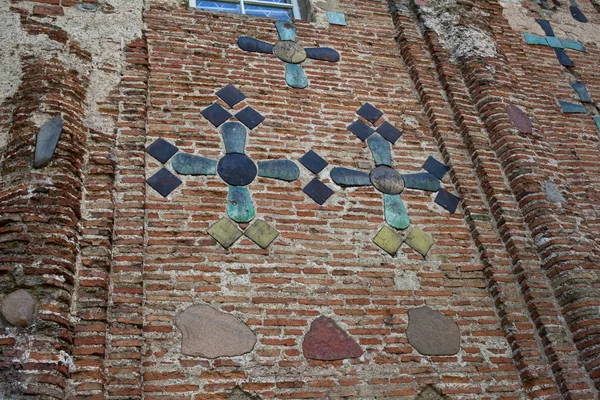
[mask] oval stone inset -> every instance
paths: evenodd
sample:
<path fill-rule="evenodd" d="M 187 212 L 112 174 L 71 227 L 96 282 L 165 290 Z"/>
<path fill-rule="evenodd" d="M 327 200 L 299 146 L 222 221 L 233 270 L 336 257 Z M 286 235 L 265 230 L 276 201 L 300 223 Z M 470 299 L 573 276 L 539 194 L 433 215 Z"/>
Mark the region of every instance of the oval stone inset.
<path fill-rule="evenodd" d="M 294 64 L 298 64 L 303 62 L 307 57 L 306 51 L 304 49 L 299 43 L 292 41 L 279 41 L 274 47 L 273 53 L 279 58 L 283 61 Z"/>
<path fill-rule="evenodd" d="M 518 107 L 511 104 L 509 104 L 506 108 L 507 113 L 513 124 L 519 132 L 524 133 L 533 133 L 532 123 L 527 114 L 522 110 Z"/>
<path fill-rule="evenodd" d="M 234 186 L 245 186 L 251 183 L 255 178 L 257 174 L 257 168 L 250 158 L 243 154 L 228 154 L 220 160 L 217 166 L 217 171 L 220 177 L 228 184 Z"/>
<path fill-rule="evenodd" d="M 401 194 L 405 186 L 402 176 L 392 168 L 388 166 L 381 165 L 372 170 L 370 174 L 370 179 L 374 187 L 381 192 L 387 194 Z"/>

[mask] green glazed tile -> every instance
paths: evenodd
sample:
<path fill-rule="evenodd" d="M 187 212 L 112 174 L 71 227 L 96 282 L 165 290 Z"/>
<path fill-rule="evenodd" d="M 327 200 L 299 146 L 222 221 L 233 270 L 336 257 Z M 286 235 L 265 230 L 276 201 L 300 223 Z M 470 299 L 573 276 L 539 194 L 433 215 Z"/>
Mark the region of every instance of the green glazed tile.
<path fill-rule="evenodd" d="M 381 229 L 373 239 L 373 242 L 382 249 L 391 255 L 396 254 L 402 243 L 402 240 L 400 236 L 390 228 L 384 225 Z"/>
<path fill-rule="evenodd" d="M 208 229 L 208 233 L 218 242 L 225 248 L 228 248 L 235 243 L 236 240 L 243 234 L 233 222 L 226 218 L 222 218 Z"/>
<path fill-rule="evenodd" d="M 407 245 L 408 245 L 423 256 L 426 256 L 430 249 L 433 245 L 434 241 L 431 236 L 425 233 L 419 228 L 415 227 L 411 231 L 405 241 Z"/>
<path fill-rule="evenodd" d="M 263 220 L 257 220 L 247 229 L 244 234 L 254 242 L 262 248 L 265 249 L 276 239 L 279 234 L 279 232 Z"/>
<path fill-rule="evenodd" d="M 239 223 L 244 223 L 249 222 L 255 217 L 255 211 L 250 193 L 247 186 L 229 186 L 227 202 L 227 213 L 232 220 Z"/>

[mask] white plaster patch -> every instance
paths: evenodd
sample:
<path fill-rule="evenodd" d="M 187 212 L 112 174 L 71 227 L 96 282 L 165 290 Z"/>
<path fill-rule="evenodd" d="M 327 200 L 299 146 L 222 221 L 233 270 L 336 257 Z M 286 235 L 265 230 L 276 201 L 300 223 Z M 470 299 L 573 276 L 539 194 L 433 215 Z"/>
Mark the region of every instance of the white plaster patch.
<path fill-rule="evenodd" d="M 394 283 L 397 289 L 404 290 L 420 290 L 421 288 L 417 272 L 408 270 L 402 270 L 396 272 L 394 276 Z"/>

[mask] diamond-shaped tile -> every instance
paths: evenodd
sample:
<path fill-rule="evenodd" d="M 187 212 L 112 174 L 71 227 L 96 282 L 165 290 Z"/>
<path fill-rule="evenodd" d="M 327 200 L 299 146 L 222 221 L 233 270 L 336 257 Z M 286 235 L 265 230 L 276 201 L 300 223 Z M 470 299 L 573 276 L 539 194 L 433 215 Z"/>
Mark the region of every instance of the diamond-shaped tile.
<path fill-rule="evenodd" d="M 383 112 L 378 109 L 370 104 L 369 103 L 365 103 L 357 112 L 357 114 L 361 116 L 373 124 L 383 115 Z"/>
<path fill-rule="evenodd" d="M 357 120 L 347 127 L 348 130 L 357 136 L 360 140 L 365 141 L 368 137 L 374 133 L 374 129 L 365 123 L 361 120 Z"/>
<path fill-rule="evenodd" d="M 402 134 L 400 131 L 387 121 L 385 121 L 375 130 L 388 141 L 393 144 L 399 139 Z"/>
<path fill-rule="evenodd" d="M 179 150 L 176 146 L 161 138 L 156 140 L 146 148 L 147 153 L 159 161 L 164 164 Z"/>
<path fill-rule="evenodd" d="M 563 44 L 562 44 L 561 40 L 554 36 L 547 36 L 546 39 L 547 42 L 550 47 L 557 48 L 564 48 Z"/>
<path fill-rule="evenodd" d="M 300 163 L 312 172 L 317 174 L 323 170 L 329 163 L 321 157 L 315 152 L 313 150 L 309 150 L 306 154 L 299 159 Z"/>
<path fill-rule="evenodd" d="M 180 179 L 165 168 L 163 168 L 146 180 L 148 184 L 164 197 L 166 197 L 182 183 Z"/>
<path fill-rule="evenodd" d="M 425 233 L 419 228 L 415 227 L 410 232 L 405 241 L 407 245 L 408 245 L 423 256 L 426 256 L 430 249 L 433 245 L 434 241 L 431 236 Z"/>
<path fill-rule="evenodd" d="M 316 178 L 315 178 L 310 182 L 303 188 L 303 192 L 320 205 L 323 205 L 334 193 L 334 191 Z"/>
<path fill-rule="evenodd" d="M 244 234 L 259 246 L 264 249 L 265 249 L 276 239 L 279 234 L 279 232 L 263 220 L 256 220 L 251 226 L 247 228 Z"/>
<path fill-rule="evenodd" d="M 254 128 L 264 121 L 265 117 L 260 114 L 259 112 L 255 111 L 252 107 L 248 106 L 236 114 L 235 115 L 236 118 L 250 129 L 252 130 Z"/>
<path fill-rule="evenodd" d="M 208 228 L 208 232 L 211 236 L 225 248 L 228 248 L 232 245 L 242 236 L 243 232 L 239 230 L 237 226 L 227 218 L 223 218 Z"/>
<path fill-rule="evenodd" d="M 341 12 L 336 12 L 328 11 L 327 13 L 328 21 L 330 24 L 335 25 L 346 26 L 347 24 L 345 17 L 345 14 Z"/>
<path fill-rule="evenodd" d="M 227 104 L 231 107 L 233 107 L 240 102 L 244 100 L 247 97 L 233 85 L 229 84 L 215 93 L 220 98 Z"/>
<path fill-rule="evenodd" d="M 585 107 L 579 104 L 573 103 L 568 102 L 559 100 L 559 103 L 563 112 L 566 113 L 579 113 L 583 114 L 587 112 L 586 111 Z"/>
<path fill-rule="evenodd" d="M 458 205 L 460 198 L 455 195 L 450 193 L 444 189 L 441 189 L 438 193 L 435 199 L 435 203 L 441 206 L 447 210 L 451 213 L 455 212 Z"/>
<path fill-rule="evenodd" d="M 230 118 L 231 114 L 221 106 L 217 103 L 213 103 L 212 105 L 201 111 L 201 115 L 202 115 L 207 119 L 216 127 L 220 126 L 222 124 Z"/>
<path fill-rule="evenodd" d="M 395 255 L 402 244 L 402 240 L 400 236 L 390 228 L 387 226 L 383 226 L 381 229 L 373 239 L 373 242 L 382 249 L 391 255 Z"/>
<path fill-rule="evenodd" d="M 431 156 L 430 155 L 422 167 L 424 169 L 441 180 L 442 180 L 449 168 L 448 167 Z"/>

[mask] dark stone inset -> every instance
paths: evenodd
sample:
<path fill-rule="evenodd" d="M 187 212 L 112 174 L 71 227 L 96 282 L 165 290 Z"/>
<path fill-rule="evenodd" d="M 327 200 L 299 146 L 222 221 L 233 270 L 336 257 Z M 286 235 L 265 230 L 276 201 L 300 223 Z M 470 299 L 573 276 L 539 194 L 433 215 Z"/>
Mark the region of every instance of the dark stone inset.
<path fill-rule="evenodd" d="M 229 84 L 218 91 L 216 93 L 217 96 L 222 99 L 225 103 L 229 105 L 229 107 L 233 107 L 240 102 L 244 100 L 247 97 L 233 85 Z"/>
<path fill-rule="evenodd" d="M 63 129 L 64 123 L 61 115 L 56 115 L 56 116 L 44 123 L 41 127 L 37 135 L 34 157 L 34 162 L 33 164 L 34 168 L 42 168 L 49 164 L 53 157 Z"/>
<path fill-rule="evenodd" d="M 315 178 L 310 182 L 303 188 L 303 192 L 306 194 L 318 204 L 323 205 L 335 192 L 316 178 Z"/>
<path fill-rule="evenodd" d="M 272 54 L 274 46 L 272 44 L 264 42 L 254 38 L 245 36 L 238 37 L 237 43 L 240 48 L 245 51 L 250 52 L 255 52 L 267 54 Z"/>
<path fill-rule="evenodd" d="M 574 82 L 572 83 L 571 84 L 572 88 L 577 92 L 578 96 L 582 102 L 587 103 L 591 103 L 592 101 L 591 97 L 587 89 L 586 85 L 579 82 Z"/>
<path fill-rule="evenodd" d="M 460 349 L 460 332 L 458 326 L 454 320 L 431 308 L 425 306 L 408 310 L 409 322 L 407 332 L 408 342 L 421 354 L 435 356 L 453 355 L 458 353 Z"/>
<path fill-rule="evenodd" d="M 308 169 L 315 174 L 317 174 L 323 170 L 329 163 L 321 157 L 315 152 L 313 150 L 309 150 L 306 154 L 299 159 L 300 163 Z"/>
<path fill-rule="evenodd" d="M 555 36 L 555 35 L 552 28 L 550 23 L 548 20 L 540 19 L 536 19 L 536 21 L 541 27 L 544 31 L 547 36 Z"/>
<path fill-rule="evenodd" d="M 365 103 L 357 112 L 357 114 L 361 116 L 373 124 L 379 120 L 383 114 L 383 112 L 378 109 L 370 104 L 369 103 Z"/>
<path fill-rule="evenodd" d="M 179 151 L 179 150 L 176 146 L 161 138 L 156 140 L 146 148 L 147 153 L 163 164 L 167 162 L 171 157 Z"/>
<path fill-rule="evenodd" d="M 160 194 L 164 197 L 166 197 L 182 183 L 180 179 L 165 168 L 163 168 L 145 181 Z"/>
<path fill-rule="evenodd" d="M 2 299 L 1 310 L 2 316 L 6 321 L 14 326 L 21 327 L 27 327 L 34 323 L 37 300 L 27 291 L 23 289 L 19 289 L 9 294 Z"/>
<path fill-rule="evenodd" d="M 575 65 L 565 52 L 564 49 L 557 48 L 553 48 L 557 57 L 558 60 L 561 65 L 567 67 L 574 67 Z"/>
<path fill-rule="evenodd" d="M 451 213 L 455 213 L 460 200 L 456 195 L 452 194 L 445 189 L 441 189 L 438 193 L 435 199 L 435 203 L 441 206 L 447 210 Z"/>
<path fill-rule="evenodd" d="M 338 62 L 340 58 L 339 53 L 333 49 L 324 47 L 325 48 L 306 48 L 305 50 L 307 57 L 311 59 L 332 62 Z"/>
<path fill-rule="evenodd" d="M 364 352 L 362 348 L 341 328 L 330 318 L 322 316 L 313 321 L 309 330 L 305 336 L 302 345 L 304 357 L 308 359 L 322 360 L 327 361 L 338 360 L 361 357 Z"/>
<path fill-rule="evenodd" d="M 331 170 L 330 176 L 333 181 L 337 184 L 341 186 L 371 186 L 371 181 L 369 175 L 367 173 L 346 168 L 336 167 Z"/>
<path fill-rule="evenodd" d="M 381 165 L 372 170 L 370 174 L 370 179 L 374 187 L 381 192 L 387 194 L 401 194 L 405 186 L 402 176 L 394 169 L 388 166 Z"/>
<path fill-rule="evenodd" d="M 202 115 L 207 119 L 216 127 L 218 127 L 230 118 L 231 114 L 221 106 L 217 103 L 213 103 L 212 105 L 201 111 L 201 115 Z"/>
<path fill-rule="evenodd" d="M 234 121 L 223 124 L 221 128 L 221 132 L 226 151 L 226 154 L 238 153 L 243 154 L 245 151 L 246 138 L 247 134 L 246 129 L 240 122 Z"/>
<path fill-rule="evenodd" d="M 588 19 L 587 18 L 579 8 L 579 7 L 571 5 L 569 8 L 571 14 L 574 19 L 579 22 L 583 23 L 587 23 Z"/>
<path fill-rule="evenodd" d="M 307 54 L 303 47 L 299 43 L 292 41 L 279 41 L 274 47 L 273 51 L 276 56 L 283 61 L 289 63 L 296 64 L 300 64 L 307 58 Z"/>
<path fill-rule="evenodd" d="M 245 186 L 251 183 L 255 178 L 257 174 L 257 169 L 254 163 L 249 157 L 243 154 L 229 154 L 220 159 L 217 166 L 217 171 L 220 177 L 228 184 L 234 186 Z"/>
<path fill-rule="evenodd" d="M 392 144 L 395 144 L 397 140 L 401 137 L 402 133 L 390 123 L 385 120 L 376 130 L 378 133 Z"/>
<path fill-rule="evenodd" d="M 259 112 L 255 111 L 252 107 L 248 106 L 236 114 L 235 113 L 235 118 L 237 119 L 245 125 L 251 130 L 257 126 L 264 121 L 265 117 L 260 114 Z"/>
<path fill-rule="evenodd" d="M 442 180 L 444 176 L 449 169 L 448 167 L 437 160 L 430 155 L 422 167 L 424 169 L 439 179 Z"/>
<path fill-rule="evenodd" d="M 513 124 L 519 132 L 524 133 L 529 133 L 529 134 L 533 132 L 532 125 L 531 121 L 525 112 L 515 105 L 509 104 L 506 108 L 507 113 Z"/>
<path fill-rule="evenodd" d="M 348 130 L 357 136 L 360 140 L 364 141 L 376 131 L 361 120 L 357 120 L 347 127 Z"/>

